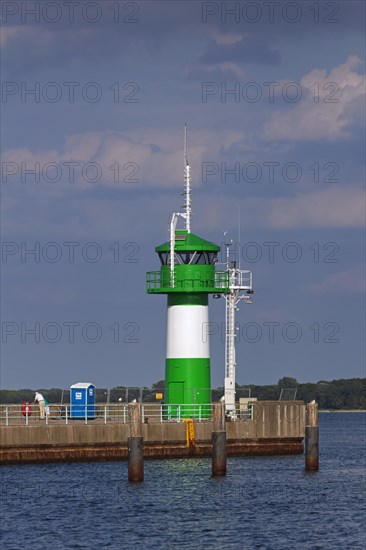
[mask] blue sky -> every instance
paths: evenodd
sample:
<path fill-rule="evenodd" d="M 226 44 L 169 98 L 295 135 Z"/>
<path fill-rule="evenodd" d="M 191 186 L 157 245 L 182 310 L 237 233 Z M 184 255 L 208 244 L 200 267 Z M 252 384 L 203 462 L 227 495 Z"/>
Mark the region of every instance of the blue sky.
<path fill-rule="evenodd" d="M 242 267 L 253 270 L 255 292 L 253 305 L 242 305 L 238 313 L 237 380 L 240 384 L 275 382 L 285 375 L 305 381 L 365 376 L 364 323 L 364 161 L 365 75 L 364 2 L 350 1 L 324 3 L 296 2 L 110 2 L 98 2 L 3 2 L 1 35 L 2 265 L 2 332 L 1 387 L 68 387 L 77 381 L 90 381 L 101 387 L 118 385 L 147 386 L 164 377 L 166 322 L 166 298 L 145 294 L 145 271 L 160 269 L 154 247 L 166 240 L 171 213 L 181 209 L 183 185 L 183 127 L 188 123 L 193 192 L 192 231 L 221 245 L 226 230 L 236 244 Z M 222 385 L 224 374 L 224 300 L 210 300 L 212 385 Z M 239 210 L 241 233 L 238 239 Z"/>

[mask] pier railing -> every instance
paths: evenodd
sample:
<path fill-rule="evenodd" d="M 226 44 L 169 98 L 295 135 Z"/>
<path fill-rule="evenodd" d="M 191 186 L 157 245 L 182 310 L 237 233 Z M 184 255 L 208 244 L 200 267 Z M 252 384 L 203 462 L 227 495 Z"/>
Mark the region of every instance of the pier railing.
<path fill-rule="evenodd" d="M 163 402 L 169 392 L 169 388 L 163 384 L 152 388 L 127 386 L 118 386 L 110 388 L 96 387 L 95 392 L 95 400 L 99 405 L 104 404 L 113 405 L 111 404 L 130 403 L 135 399 L 144 403 L 154 403 L 159 404 Z M 201 387 L 194 387 L 190 388 L 185 385 L 184 390 L 185 393 L 192 396 L 191 403 L 197 403 L 199 395 L 206 394 L 211 396 L 207 401 L 218 401 L 224 394 L 224 387 L 213 388 Z M 51 403 L 66 404 L 70 403 L 71 398 L 70 393 L 70 388 L 49 389 L 39 388 L 40 393 Z M 11 391 L 7 390 L 0 390 L 0 406 L 2 405 L 26 402 L 33 402 L 35 390 L 22 390 L 18 392 L 19 397 L 10 396 Z M 241 387 L 236 389 L 235 394 L 236 402 L 241 398 L 251 398 L 252 391 L 250 387 Z M 187 397 L 183 400 L 187 401 Z"/>
<path fill-rule="evenodd" d="M 127 424 L 129 420 L 129 403 L 112 403 L 90 405 L 50 404 L 46 407 L 42 419 L 38 405 L 32 404 L 26 406 L 17 404 L 0 405 L 0 425 L 5 426 L 21 425 L 30 426 L 90 423 L 97 424 L 118 423 Z M 212 403 L 202 404 L 177 404 L 141 403 L 141 418 L 143 423 L 181 422 L 188 418 L 192 418 L 197 422 L 212 421 L 213 407 Z M 235 413 L 230 416 L 230 421 L 248 421 L 253 420 L 253 407 L 250 402 L 245 410 L 238 403 Z"/>

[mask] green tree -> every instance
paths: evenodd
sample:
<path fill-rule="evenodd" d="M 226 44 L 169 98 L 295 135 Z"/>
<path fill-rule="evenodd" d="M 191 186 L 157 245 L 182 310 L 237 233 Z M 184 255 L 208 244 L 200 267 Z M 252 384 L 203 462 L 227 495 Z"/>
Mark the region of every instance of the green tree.
<path fill-rule="evenodd" d="M 294 378 L 286 376 L 280 379 L 277 384 L 280 388 L 297 388 L 299 385 L 298 381 Z"/>

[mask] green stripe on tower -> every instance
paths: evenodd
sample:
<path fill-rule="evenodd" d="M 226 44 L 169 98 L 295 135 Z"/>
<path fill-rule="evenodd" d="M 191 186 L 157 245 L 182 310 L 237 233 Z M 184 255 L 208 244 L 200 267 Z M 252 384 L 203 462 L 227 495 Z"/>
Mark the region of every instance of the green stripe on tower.
<path fill-rule="evenodd" d="M 208 306 L 208 294 L 196 293 L 189 293 L 185 294 L 177 293 L 175 294 L 168 294 L 168 306 L 181 305 L 203 305 Z"/>
<path fill-rule="evenodd" d="M 168 405 L 184 404 L 180 411 L 180 416 L 186 417 L 209 416 L 210 410 L 199 406 L 211 403 L 210 358 L 171 358 L 166 360 L 166 394 L 163 402 Z M 173 407 L 171 411 L 172 416 L 178 416 L 177 408 Z"/>

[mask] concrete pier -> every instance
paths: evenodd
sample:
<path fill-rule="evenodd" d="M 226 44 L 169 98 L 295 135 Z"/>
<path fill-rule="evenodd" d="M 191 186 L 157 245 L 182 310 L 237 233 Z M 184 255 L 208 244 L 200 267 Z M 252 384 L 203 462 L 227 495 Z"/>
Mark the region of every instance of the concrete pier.
<path fill-rule="evenodd" d="M 314 402 L 306 405 L 305 438 L 305 467 L 306 471 L 317 471 L 319 468 L 319 439 L 318 416 L 318 404 Z"/>
<path fill-rule="evenodd" d="M 226 440 L 225 417 L 225 404 L 223 403 L 215 403 L 213 410 L 213 421 L 212 444 L 212 477 L 221 476 L 225 476 L 227 471 L 226 460 L 227 453 L 226 450 Z"/>
<path fill-rule="evenodd" d="M 128 439 L 131 435 L 129 423 L 120 421 L 105 422 L 101 416 L 86 425 L 78 420 L 61 421 L 52 421 L 48 424 L 20 425 L 1 425 L 0 434 L 0 464 L 25 463 L 120 460 L 128 460 Z M 239 419 L 234 422 L 226 422 L 226 448 L 227 456 L 272 455 L 301 454 L 305 451 L 303 446 L 305 409 L 303 401 L 263 401 L 254 403 L 252 419 Z M 143 454 L 145 459 L 150 458 L 212 457 L 212 442 L 213 422 L 209 420 L 195 422 L 195 446 L 189 449 L 186 444 L 186 425 L 182 422 L 157 422 L 142 423 L 140 436 L 143 437 Z"/>

